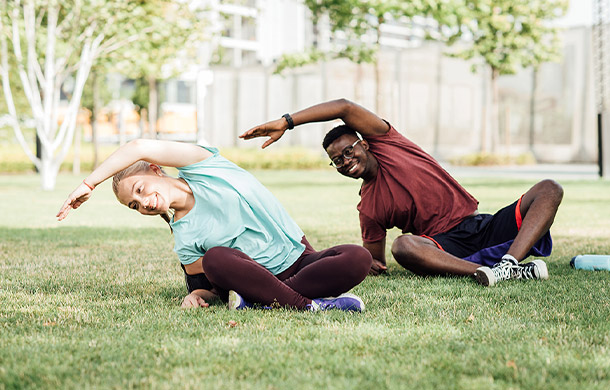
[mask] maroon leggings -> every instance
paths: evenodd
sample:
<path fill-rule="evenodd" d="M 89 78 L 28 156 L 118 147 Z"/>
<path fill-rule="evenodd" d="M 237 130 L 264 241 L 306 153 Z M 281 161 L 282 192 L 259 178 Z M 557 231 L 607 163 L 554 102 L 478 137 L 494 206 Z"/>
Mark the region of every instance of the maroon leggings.
<path fill-rule="evenodd" d="M 209 249 L 203 257 L 202 262 L 205 274 L 220 296 L 226 296 L 228 290 L 234 290 L 249 302 L 267 305 L 278 304 L 283 307 L 305 309 L 312 299 L 339 295 L 359 284 L 369 272 L 373 260 L 367 249 L 357 245 L 340 245 L 318 252 L 314 250 L 304 237 L 302 242 L 306 245 L 305 251 L 293 265 L 278 275 L 273 274 L 241 251 L 225 247 L 216 247 Z"/>

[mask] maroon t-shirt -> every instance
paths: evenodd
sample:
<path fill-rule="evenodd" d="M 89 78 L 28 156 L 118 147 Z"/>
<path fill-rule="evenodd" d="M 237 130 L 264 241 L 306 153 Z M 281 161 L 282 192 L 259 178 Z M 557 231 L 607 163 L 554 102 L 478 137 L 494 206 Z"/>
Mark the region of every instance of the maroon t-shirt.
<path fill-rule="evenodd" d="M 361 200 L 358 205 L 363 242 L 376 242 L 385 238 L 387 229 L 398 227 L 405 233 L 430 236 L 447 231 L 455 226 L 462 220 L 477 211 L 478 201 L 471 195 L 430 156 L 414 143 L 403 136 L 390 125 L 389 133 L 382 135 L 364 137 L 370 146 L 369 152 L 377 159 L 379 167 L 376 178 L 370 182 L 364 183 L 361 189 Z"/>

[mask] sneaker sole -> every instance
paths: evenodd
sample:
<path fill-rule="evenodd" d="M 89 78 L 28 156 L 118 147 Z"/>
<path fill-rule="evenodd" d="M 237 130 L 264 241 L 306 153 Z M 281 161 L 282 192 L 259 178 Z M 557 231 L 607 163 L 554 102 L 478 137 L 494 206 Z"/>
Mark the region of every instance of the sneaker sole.
<path fill-rule="evenodd" d="M 542 260 L 534 260 L 530 263 L 534 263 L 537 267 L 539 272 L 539 279 L 542 280 L 546 280 L 549 278 L 548 269 L 546 263 Z"/>
<path fill-rule="evenodd" d="M 241 300 L 240 296 L 233 290 L 229 290 L 228 300 L 228 309 L 231 310 L 238 310 L 238 308 L 241 304 Z"/>
<path fill-rule="evenodd" d="M 344 293 L 338 296 L 341 297 L 347 297 L 352 298 L 358 301 L 359 303 L 359 305 L 358 310 L 353 310 L 355 311 L 364 312 L 365 310 L 365 305 L 361 298 L 353 294 L 349 293 Z"/>
<path fill-rule="evenodd" d="M 490 287 L 495 285 L 495 278 L 491 269 L 492 268 L 486 267 L 480 267 L 476 270 L 475 275 L 475 277 L 478 283 L 484 286 L 486 286 Z"/>

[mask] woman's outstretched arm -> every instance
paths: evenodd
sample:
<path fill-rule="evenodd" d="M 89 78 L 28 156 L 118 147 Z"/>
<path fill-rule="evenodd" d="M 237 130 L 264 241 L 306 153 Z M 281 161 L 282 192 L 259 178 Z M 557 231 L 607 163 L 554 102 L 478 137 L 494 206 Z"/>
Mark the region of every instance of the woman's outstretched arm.
<path fill-rule="evenodd" d="M 56 215 L 59 220 L 63 220 L 68 214 L 71 209 L 75 209 L 89 199 L 94 187 L 136 162 L 141 160 L 164 166 L 179 167 L 194 164 L 212 155 L 209 151 L 197 145 L 185 143 L 159 140 L 138 139 L 129 142 L 115 151 L 92 172 L 68 197 Z"/>

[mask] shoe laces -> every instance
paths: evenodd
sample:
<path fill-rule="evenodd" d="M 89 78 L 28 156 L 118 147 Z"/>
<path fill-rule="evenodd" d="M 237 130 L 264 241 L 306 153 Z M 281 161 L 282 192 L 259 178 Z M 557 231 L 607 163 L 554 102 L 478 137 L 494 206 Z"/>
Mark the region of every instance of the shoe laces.
<path fill-rule="evenodd" d="M 519 266 L 520 270 L 519 269 L 520 278 L 527 279 L 537 279 L 538 277 L 537 273 L 536 272 L 536 265 L 533 263 L 527 263 L 527 264 Z"/>
<path fill-rule="evenodd" d="M 522 272 L 521 268 L 518 264 L 511 260 L 507 259 L 502 259 L 499 263 L 495 264 L 491 269 L 493 273 L 497 280 L 508 280 L 514 278 L 520 278 Z"/>

